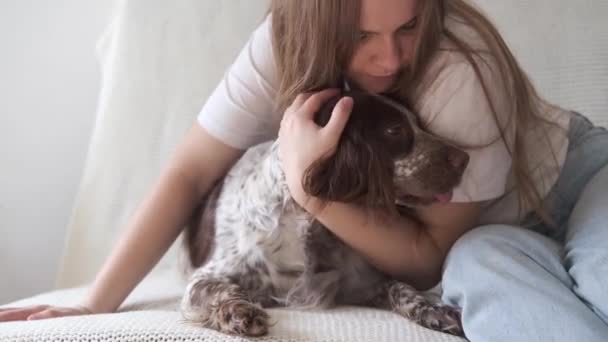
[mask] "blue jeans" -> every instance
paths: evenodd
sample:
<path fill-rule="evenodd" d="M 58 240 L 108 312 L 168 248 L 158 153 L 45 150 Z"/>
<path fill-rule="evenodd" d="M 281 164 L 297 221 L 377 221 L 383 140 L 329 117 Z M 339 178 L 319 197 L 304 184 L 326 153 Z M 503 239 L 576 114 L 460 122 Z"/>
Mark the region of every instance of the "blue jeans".
<path fill-rule="evenodd" d="M 558 180 L 545 199 L 550 214 L 557 224 L 554 229 L 539 223 L 526 228 L 508 225 L 487 225 L 475 228 L 461 237 L 452 248 L 445 262 L 443 278 L 443 301 L 462 308 L 463 327 L 467 336 L 472 342 L 532 341 L 608 342 L 608 130 L 595 126 L 584 116 L 574 113 L 569 130 L 570 144 L 565 163 Z"/>

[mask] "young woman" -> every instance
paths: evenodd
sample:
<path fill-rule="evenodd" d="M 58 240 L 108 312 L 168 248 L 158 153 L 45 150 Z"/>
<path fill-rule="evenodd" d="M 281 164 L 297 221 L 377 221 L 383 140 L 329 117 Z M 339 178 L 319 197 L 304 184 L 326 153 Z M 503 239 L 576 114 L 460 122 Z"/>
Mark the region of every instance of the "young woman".
<path fill-rule="evenodd" d="M 473 341 L 604 341 L 608 335 L 608 213 L 608 134 L 604 128 L 595 127 L 583 116 L 552 105 L 541 99 L 492 24 L 476 9 L 462 0 L 278 0 L 271 2 L 270 14 L 255 32 L 208 101 L 159 180 L 130 223 L 129 229 L 98 275 L 83 305 L 75 308 L 41 306 L 13 309 L 0 313 L 0 320 L 31 319 L 114 311 L 175 240 L 197 202 L 249 146 L 279 136 L 282 163 L 293 197 L 331 230 L 381 270 L 425 290 L 442 280 L 444 301 L 462 308 L 465 333 Z M 335 202 L 318 212 L 315 199 L 308 198 L 301 188 L 301 176 L 309 165 L 333 152 L 350 112 L 352 100 L 344 97 L 335 107 L 330 123 L 321 129 L 312 122 L 312 116 L 325 100 L 335 95 L 343 80 L 373 93 L 384 93 L 413 108 L 426 129 L 464 148 L 471 158 L 461 184 L 454 189 L 452 199 L 417 208 L 415 217 L 392 217 L 387 215 L 372 228 L 366 212 L 353 205 Z"/>

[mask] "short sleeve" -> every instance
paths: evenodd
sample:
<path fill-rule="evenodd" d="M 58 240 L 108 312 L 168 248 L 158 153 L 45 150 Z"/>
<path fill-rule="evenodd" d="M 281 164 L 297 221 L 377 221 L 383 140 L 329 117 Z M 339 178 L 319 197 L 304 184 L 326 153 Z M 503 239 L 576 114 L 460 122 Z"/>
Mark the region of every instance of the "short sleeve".
<path fill-rule="evenodd" d="M 274 112 L 274 99 L 277 92 L 277 76 L 271 42 L 270 23 L 270 15 L 264 22 L 254 31 L 234 62 L 228 69 L 223 78 L 207 100 L 197 118 L 199 124 L 203 127 L 213 136 L 219 139 L 228 145 L 240 149 L 246 149 L 258 143 L 273 139 L 276 135 L 281 118 Z"/>
<path fill-rule="evenodd" d="M 467 62 L 460 62 L 445 66 L 423 96 L 419 109 L 421 120 L 428 130 L 434 134 L 456 144 L 469 154 L 470 159 L 460 184 L 454 190 L 452 202 L 474 202 L 492 199 L 499 197 L 507 192 L 512 161 L 509 151 L 500 135 L 499 124 L 501 125 L 509 142 L 512 131 L 508 124 L 509 120 L 508 101 L 499 87 L 501 83 L 489 68 L 489 64 L 483 62 L 478 63 L 499 121 L 497 122 L 480 81 L 471 65 Z"/>

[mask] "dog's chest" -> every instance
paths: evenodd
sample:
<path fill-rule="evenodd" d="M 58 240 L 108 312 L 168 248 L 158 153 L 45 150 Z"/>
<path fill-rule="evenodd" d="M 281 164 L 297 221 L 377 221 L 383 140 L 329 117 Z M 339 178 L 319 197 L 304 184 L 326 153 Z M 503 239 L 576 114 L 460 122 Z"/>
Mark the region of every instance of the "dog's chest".
<path fill-rule="evenodd" d="M 233 253 L 225 253 L 222 262 L 231 268 L 235 267 L 239 268 L 244 267 L 247 273 L 254 272 L 260 275 L 262 282 L 272 286 L 275 290 L 277 295 L 281 295 L 293 287 L 298 276 L 305 270 L 306 264 L 305 244 L 307 224 L 304 216 L 289 212 L 278 219 L 277 226 L 270 229 L 257 229 L 250 226 L 234 230 L 230 241 L 220 241 L 221 248 L 234 248 Z"/>
<path fill-rule="evenodd" d="M 277 230 L 269 235 L 262 247 L 267 265 L 269 265 L 269 274 L 275 288 L 281 291 L 286 291 L 293 287 L 298 276 L 305 271 L 307 258 L 306 253 L 306 237 L 308 228 L 310 224 L 308 215 L 296 212 L 287 212 L 279 221 L 279 225 Z"/>
<path fill-rule="evenodd" d="M 227 175 L 219 201 L 216 214 L 217 244 L 216 263 L 221 264 L 220 268 L 235 268 L 250 272 L 259 272 L 265 282 L 269 282 L 278 290 L 291 288 L 298 274 L 304 271 L 306 258 L 305 251 L 305 241 L 308 228 L 312 221 L 312 217 L 292 200 L 275 161 L 269 159 L 272 152 L 269 145 L 263 144 L 249 150 Z"/>

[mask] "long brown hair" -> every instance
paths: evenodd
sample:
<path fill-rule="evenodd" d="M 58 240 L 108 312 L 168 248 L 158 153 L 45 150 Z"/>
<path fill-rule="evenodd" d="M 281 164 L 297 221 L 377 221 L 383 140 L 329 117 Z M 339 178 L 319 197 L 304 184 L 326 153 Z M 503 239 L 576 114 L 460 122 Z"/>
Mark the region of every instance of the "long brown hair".
<path fill-rule="evenodd" d="M 413 98 L 414 88 L 423 81 L 433 56 L 439 50 L 442 39 L 446 39 L 468 60 L 481 84 L 500 132 L 500 136 L 512 157 L 512 174 L 515 186 L 518 191 L 520 213 L 523 208 L 532 208 L 546 224 L 553 223 L 542 204 L 542 195 L 532 177 L 525 146 L 526 131 L 540 121 L 550 123 L 538 111 L 539 97 L 531 82 L 490 20 L 478 9 L 464 0 L 419 0 L 417 6 L 418 20 L 414 56 L 400 80 L 392 91 L 396 98 L 405 103 L 415 103 Z M 272 15 L 272 42 L 280 82 L 276 107 L 276 111 L 284 111 L 299 93 L 340 85 L 342 77 L 355 50 L 358 39 L 361 0 L 271 0 L 269 11 Z M 502 82 L 501 88 L 507 93 L 501 97 L 512 100 L 508 106 L 510 125 L 515 125 L 515 134 L 506 134 L 504 124 L 499 121 L 497 111 L 485 79 L 480 69 L 488 56 L 492 58 L 494 77 Z M 470 27 L 483 41 L 484 49 L 472 45 L 445 26 L 446 17 Z M 546 131 L 543 138 L 549 140 Z"/>

